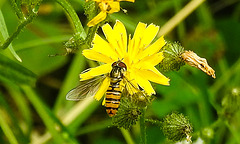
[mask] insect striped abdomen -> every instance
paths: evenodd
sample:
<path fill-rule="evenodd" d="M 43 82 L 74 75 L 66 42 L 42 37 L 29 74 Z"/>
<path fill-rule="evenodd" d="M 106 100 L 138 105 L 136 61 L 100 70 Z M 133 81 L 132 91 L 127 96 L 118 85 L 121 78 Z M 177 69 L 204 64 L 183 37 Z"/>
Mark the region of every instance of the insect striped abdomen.
<path fill-rule="evenodd" d="M 111 117 L 115 115 L 118 110 L 119 104 L 120 106 L 121 90 L 118 83 L 115 84 L 111 85 L 110 85 L 106 93 L 105 104 L 106 110 L 109 116 Z"/>

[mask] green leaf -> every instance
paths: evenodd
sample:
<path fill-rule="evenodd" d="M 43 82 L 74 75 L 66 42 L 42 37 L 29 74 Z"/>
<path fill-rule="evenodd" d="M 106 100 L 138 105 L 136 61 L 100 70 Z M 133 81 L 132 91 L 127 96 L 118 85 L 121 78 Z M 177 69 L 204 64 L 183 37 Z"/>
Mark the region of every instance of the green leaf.
<path fill-rule="evenodd" d="M 15 83 L 20 84 L 34 85 L 36 80 L 36 75 L 32 72 L 16 62 L 1 54 L 0 55 L 0 81 L 10 81 Z"/>
<path fill-rule="evenodd" d="M 4 45 L 3 44 L 2 42 L 6 42 L 4 41 L 9 37 L 7 29 L 3 15 L 1 9 L 0 12 L 0 41 L 2 41 L 0 44 L 1 44 L 0 46 Z M 19 57 L 13 48 L 12 44 L 11 43 L 8 47 L 8 51 L 9 49 L 10 51 L 15 58 L 19 61 L 22 62 L 21 58 Z"/>
<path fill-rule="evenodd" d="M 54 143 L 59 144 L 67 143 L 72 144 L 78 144 L 78 141 L 70 134 L 66 128 L 53 113 L 47 105 L 40 99 L 38 95 L 33 89 L 28 86 L 22 86 L 22 88 L 28 98 L 43 121 L 49 131 L 53 137 Z M 40 140 L 37 141 L 40 143 L 46 143 L 44 142 L 40 142 Z M 33 141 L 32 143 L 34 143 Z"/>
<path fill-rule="evenodd" d="M 14 144 L 16 143 L 20 143 L 24 144 L 29 143 L 28 139 L 27 138 L 23 133 L 22 129 L 20 127 L 20 121 L 16 116 L 16 112 L 15 114 L 11 106 L 7 102 L 5 99 L 3 94 L 1 92 L 0 94 L 0 116 L 1 114 L 0 121 L 0 125 L 2 129 L 9 141 L 9 142 Z"/>

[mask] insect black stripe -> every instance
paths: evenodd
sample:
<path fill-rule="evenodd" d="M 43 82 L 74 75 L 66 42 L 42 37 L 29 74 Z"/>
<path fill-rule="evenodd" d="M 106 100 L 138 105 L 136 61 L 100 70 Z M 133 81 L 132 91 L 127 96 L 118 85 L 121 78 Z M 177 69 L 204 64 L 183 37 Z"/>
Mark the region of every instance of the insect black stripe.
<path fill-rule="evenodd" d="M 117 110 L 118 110 L 118 108 L 108 107 L 106 107 L 106 109 Z"/>
<path fill-rule="evenodd" d="M 120 101 L 120 99 L 109 98 L 105 98 L 105 100 L 112 101 Z"/>

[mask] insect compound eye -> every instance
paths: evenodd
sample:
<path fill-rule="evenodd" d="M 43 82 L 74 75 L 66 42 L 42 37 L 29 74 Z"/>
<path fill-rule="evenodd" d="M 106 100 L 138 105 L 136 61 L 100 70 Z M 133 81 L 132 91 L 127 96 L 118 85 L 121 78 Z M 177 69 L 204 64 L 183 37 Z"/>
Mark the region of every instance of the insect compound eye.
<path fill-rule="evenodd" d="M 118 65 L 119 67 L 124 68 L 127 70 L 127 67 L 125 63 L 121 62 L 119 62 Z"/>
<path fill-rule="evenodd" d="M 114 67 L 118 65 L 117 62 L 114 62 L 112 65 L 112 67 Z"/>

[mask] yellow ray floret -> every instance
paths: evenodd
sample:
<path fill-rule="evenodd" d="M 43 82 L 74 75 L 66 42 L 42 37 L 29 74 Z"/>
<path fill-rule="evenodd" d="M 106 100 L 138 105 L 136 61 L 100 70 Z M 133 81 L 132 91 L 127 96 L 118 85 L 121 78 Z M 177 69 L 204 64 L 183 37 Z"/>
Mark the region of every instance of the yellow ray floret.
<path fill-rule="evenodd" d="M 110 80 L 107 76 L 102 83 L 102 84 L 97 92 L 94 97 L 95 99 L 99 101 L 105 93 L 107 90 L 110 84 Z"/>
<path fill-rule="evenodd" d="M 110 73 L 111 69 L 112 69 L 111 64 L 112 63 L 106 63 L 108 64 L 104 64 L 99 66 L 95 68 L 92 68 L 88 71 L 84 73 L 80 74 L 80 80 L 82 81 L 90 79 L 96 76 L 102 75 L 103 74 Z"/>
<path fill-rule="evenodd" d="M 98 15 L 88 22 L 87 26 L 90 27 L 91 27 L 97 24 L 102 21 L 106 18 L 107 14 L 110 14 L 120 11 L 120 1 L 125 1 L 134 2 L 134 0 L 92 0 L 94 1 L 98 4 L 98 8 L 99 7 L 101 11 Z M 87 3 L 90 0 L 86 0 Z"/>

